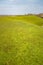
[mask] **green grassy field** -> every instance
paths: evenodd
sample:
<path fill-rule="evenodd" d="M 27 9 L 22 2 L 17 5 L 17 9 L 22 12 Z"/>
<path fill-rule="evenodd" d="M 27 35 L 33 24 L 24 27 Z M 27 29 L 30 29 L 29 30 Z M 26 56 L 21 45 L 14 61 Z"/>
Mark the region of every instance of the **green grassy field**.
<path fill-rule="evenodd" d="M 43 65 L 43 19 L 36 16 L 0 16 L 0 65 Z"/>

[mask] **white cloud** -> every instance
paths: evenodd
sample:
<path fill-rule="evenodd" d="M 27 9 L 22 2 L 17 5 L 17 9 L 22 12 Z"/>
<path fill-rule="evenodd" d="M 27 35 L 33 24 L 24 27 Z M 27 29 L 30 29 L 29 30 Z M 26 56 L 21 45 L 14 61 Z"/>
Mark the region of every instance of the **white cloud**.
<path fill-rule="evenodd" d="M 25 14 L 26 12 L 26 10 L 27 6 L 23 5 L 18 6 L 20 5 L 13 5 L 15 6 L 11 5 L 13 6 L 10 5 L 8 6 L 0 6 L 0 14 L 9 14 L 7 15 L 11 14 L 15 15 L 14 14 L 16 15 L 17 14 Z"/>

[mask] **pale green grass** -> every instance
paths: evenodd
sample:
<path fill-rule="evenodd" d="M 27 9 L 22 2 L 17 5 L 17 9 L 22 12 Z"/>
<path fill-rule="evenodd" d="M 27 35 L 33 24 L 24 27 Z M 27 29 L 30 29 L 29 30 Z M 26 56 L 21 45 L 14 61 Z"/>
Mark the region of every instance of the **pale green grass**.
<path fill-rule="evenodd" d="M 43 19 L 39 18 L 35 16 L 14 16 L 16 17 L 12 16 L 7 16 L 9 17 L 6 16 L 4 17 L 0 17 L 0 65 L 43 65 L 43 28 L 40 26 L 43 26 Z"/>

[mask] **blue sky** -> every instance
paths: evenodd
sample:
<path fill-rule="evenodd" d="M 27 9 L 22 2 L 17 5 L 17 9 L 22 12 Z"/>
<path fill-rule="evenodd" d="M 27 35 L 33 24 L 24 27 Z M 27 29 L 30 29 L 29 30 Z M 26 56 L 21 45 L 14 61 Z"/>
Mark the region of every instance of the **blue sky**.
<path fill-rule="evenodd" d="M 0 15 L 16 15 L 21 14 L 34 13 L 43 13 L 43 0 L 0 0 Z"/>

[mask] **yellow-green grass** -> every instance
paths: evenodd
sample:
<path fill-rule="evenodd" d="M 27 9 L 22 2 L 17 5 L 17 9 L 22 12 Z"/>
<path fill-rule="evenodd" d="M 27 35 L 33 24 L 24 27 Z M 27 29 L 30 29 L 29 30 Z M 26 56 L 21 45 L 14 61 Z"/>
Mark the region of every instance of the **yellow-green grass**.
<path fill-rule="evenodd" d="M 43 26 L 42 28 L 43 24 L 43 19 L 40 18 L 36 16 L 0 16 L 0 65 L 43 65 Z"/>

